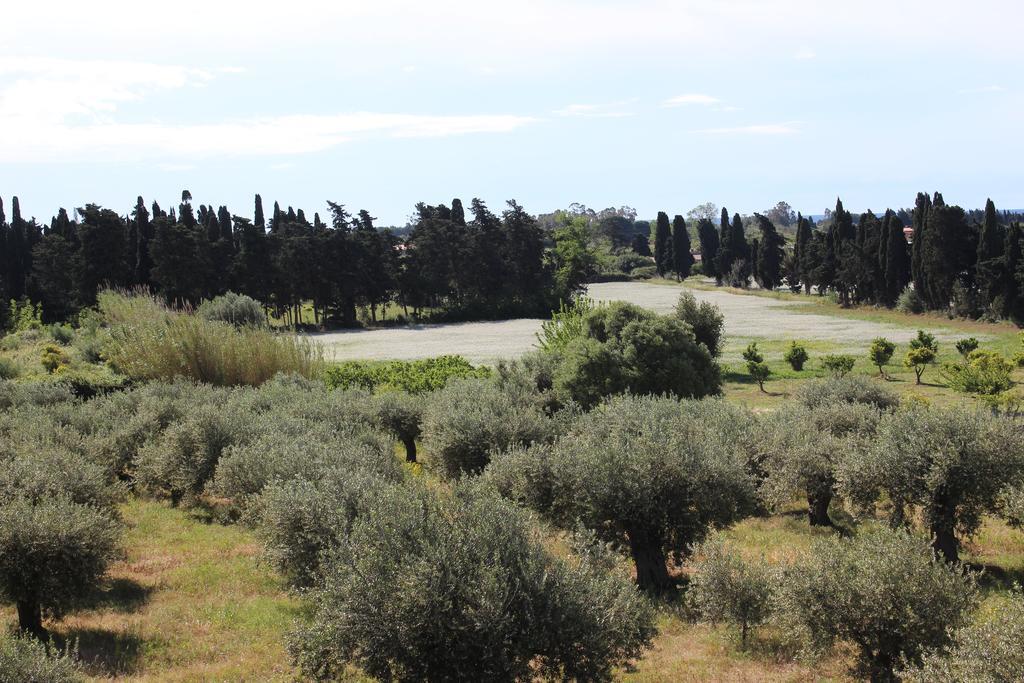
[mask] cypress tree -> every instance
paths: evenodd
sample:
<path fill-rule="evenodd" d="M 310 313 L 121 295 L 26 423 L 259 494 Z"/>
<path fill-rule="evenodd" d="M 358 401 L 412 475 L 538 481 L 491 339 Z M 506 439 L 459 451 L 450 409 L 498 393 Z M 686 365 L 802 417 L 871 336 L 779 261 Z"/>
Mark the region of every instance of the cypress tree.
<path fill-rule="evenodd" d="M 730 276 L 735 255 L 732 237 L 732 230 L 727 209 L 723 207 L 721 214 L 720 225 L 720 234 L 716 262 L 716 271 L 718 275 L 718 282 L 722 281 Z"/>
<path fill-rule="evenodd" d="M 152 238 L 152 228 L 149 213 L 146 208 L 143 198 L 139 196 L 134 210 L 132 214 L 135 228 L 135 248 L 132 257 L 133 275 L 135 283 L 147 286 L 150 284 L 150 275 L 152 267 L 152 262 L 150 252 L 150 245 Z"/>
<path fill-rule="evenodd" d="M 761 236 L 757 243 L 756 260 L 756 273 L 759 284 L 766 290 L 773 290 L 782 283 L 782 272 L 785 238 L 777 232 L 773 223 L 766 216 L 755 214 Z"/>
<path fill-rule="evenodd" d="M 1013 222 L 1006 232 L 1004 254 L 1004 266 L 1006 275 L 1003 279 L 1003 288 L 1002 295 L 1004 316 L 1016 322 L 1024 321 L 1024 299 L 1021 295 L 1021 286 L 1024 281 L 1024 258 L 1022 258 L 1022 228 L 1020 222 Z"/>
<path fill-rule="evenodd" d="M 913 283 L 915 289 L 923 300 L 928 286 L 926 274 L 922 269 L 921 264 L 926 235 L 927 217 L 932 205 L 928 194 L 920 192 L 916 196 L 915 205 L 912 214 L 912 225 L 911 270 Z"/>
<path fill-rule="evenodd" d="M 712 222 L 706 218 L 700 218 L 697 224 L 697 231 L 701 253 L 703 274 L 708 277 L 714 277 L 717 284 L 721 284 L 722 279 L 717 267 L 717 261 L 719 245 L 719 236 Z"/>
<path fill-rule="evenodd" d="M 689 276 L 694 261 L 691 251 L 691 244 L 685 219 L 680 215 L 674 215 L 672 230 L 672 252 L 673 270 L 681 281 Z"/>
<path fill-rule="evenodd" d="M 805 293 L 809 295 L 812 284 L 811 281 L 811 274 L 812 270 L 809 246 L 813 235 L 810 222 L 807 218 L 803 217 L 802 214 L 798 214 L 795 252 L 797 261 L 797 270 L 800 279 L 804 287 Z"/>
<path fill-rule="evenodd" d="M 258 228 L 265 231 L 265 220 L 261 196 L 257 193 L 255 196 L 255 209 L 253 225 Z"/>
<path fill-rule="evenodd" d="M 1002 266 L 1006 239 L 1005 233 L 1000 222 L 993 202 L 988 198 L 984 212 L 984 217 L 979 236 L 976 260 L 976 277 L 979 293 L 986 305 L 991 303 L 994 297 L 1000 293 L 1001 284 L 1000 280 L 1004 274 Z"/>
<path fill-rule="evenodd" d="M 655 239 L 655 261 L 658 274 L 662 276 L 671 271 L 672 267 L 672 238 L 670 225 L 668 216 L 665 212 L 659 211 L 657 217 Z"/>
<path fill-rule="evenodd" d="M 902 292 L 911 281 L 911 259 L 909 247 L 904 232 L 904 225 L 901 219 L 890 210 L 886 215 L 888 224 L 887 235 L 887 244 L 885 250 L 885 304 L 894 305 Z"/>
<path fill-rule="evenodd" d="M 453 198 L 451 205 L 451 219 L 457 226 L 466 226 L 465 213 L 462 201 L 458 198 Z"/>

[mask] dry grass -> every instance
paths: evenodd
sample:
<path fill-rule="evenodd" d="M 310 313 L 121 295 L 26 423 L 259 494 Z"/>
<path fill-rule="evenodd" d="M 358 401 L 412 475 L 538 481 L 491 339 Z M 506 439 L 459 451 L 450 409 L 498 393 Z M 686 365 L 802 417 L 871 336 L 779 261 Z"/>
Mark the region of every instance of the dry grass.
<path fill-rule="evenodd" d="M 222 386 L 259 385 L 280 372 L 315 377 L 321 370 L 323 352 L 319 345 L 306 337 L 275 333 L 266 329 L 249 327 L 237 328 L 227 323 L 206 320 L 187 311 L 173 311 L 151 296 L 144 294 L 127 295 L 106 290 L 99 297 L 99 307 L 110 328 L 110 339 L 105 349 L 105 355 L 112 365 L 130 378 L 146 380 L 182 377 Z"/>

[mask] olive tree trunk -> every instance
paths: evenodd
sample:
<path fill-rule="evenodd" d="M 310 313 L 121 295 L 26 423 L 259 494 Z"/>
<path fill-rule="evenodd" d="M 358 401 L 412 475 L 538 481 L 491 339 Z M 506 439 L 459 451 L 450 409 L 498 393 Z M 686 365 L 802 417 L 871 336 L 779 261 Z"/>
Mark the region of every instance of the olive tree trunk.
<path fill-rule="evenodd" d="M 406 462 L 411 463 L 417 463 L 417 451 L 415 439 L 410 437 L 403 437 L 401 440 L 404 446 L 406 453 Z"/>
<path fill-rule="evenodd" d="M 46 632 L 42 625 L 41 607 L 38 601 L 30 599 L 17 602 L 17 610 L 20 630 L 41 639 L 46 636 Z"/>
<path fill-rule="evenodd" d="M 830 527 L 835 526 L 829 516 L 828 511 L 833 495 L 831 490 L 819 490 L 809 489 L 807 493 L 809 523 L 811 526 Z"/>
<path fill-rule="evenodd" d="M 628 534 L 631 554 L 635 564 L 638 586 L 645 592 L 652 594 L 660 594 L 672 588 L 673 583 L 668 573 L 666 556 L 659 538 L 655 535 L 642 530 L 633 529 Z"/>
<path fill-rule="evenodd" d="M 956 506 L 950 499 L 947 493 L 940 489 L 934 496 L 929 513 L 929 528 L 932 538 L 932 547 L 947 563 L 956 563 L 959 559 L 959 543 L 955 533 L 956 520 L 955 511 Z"/>

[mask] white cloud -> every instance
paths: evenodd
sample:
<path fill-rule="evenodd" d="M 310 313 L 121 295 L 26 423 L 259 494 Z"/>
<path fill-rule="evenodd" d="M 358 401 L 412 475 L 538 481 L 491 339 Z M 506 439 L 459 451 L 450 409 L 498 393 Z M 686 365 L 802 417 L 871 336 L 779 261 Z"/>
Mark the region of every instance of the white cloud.
<path fill-rule="evenodd" d="M 800 132 L 795 123 L 781 123 L 779 124 L 762 124 L 732 127 L 726 127 L 702 129 L 693 131 L 694 133 L 724 135 L 734 134 L 749 135 L 788 135 Z"/>
<path fill-rule="evenodd" d="M 1005 92 L 1006 88 L 999 85 L 988 85 L 979 87 L 962 89 L 957 92 L 960 94 L 979 94 L 990 93 Z"/>
<path fill-rule="evenodd" d="M 531 117 L 511 115 L 430 115 L 365 112 L 317 115 L 256 116 L 208 123 L 128 122 L 114 116 L 123 104 L 141 100 L 156 91 L 204 85 L 223 73 L 236 73 L 234 68 L 201 69 L 143 63 L 0 58 L 0 157 L 6 162 L 92 159 L 129 160 L 208 157 L 227 155 L 244 156 L 299 154 L 324 150 L 360 136 L 380 135 L 398 138 L 419 138 L 468 134 L 509 132 L 534 121 Z M 176 170 L 179 165 L 167 162 L 164 170 Z"/>
<path fill-rule="evenodd" d="M 617 118 L 633 116 L 634 112 L 623 110 L 624 107 L 636 101 L 632 99 L 602 104 L 570 104 L 562 108 L 551 112 L 557 115 L 568 117 L 597 118 Z"/>
<path fill-rule="evenodd" d="M 718 98 L 704 94 L 684 94 L 672 97 L 664 101 L 662 106 L 667 107 L 672 107 L 688 105 L 695 105 L 708 106 L 721 103 Z"/>

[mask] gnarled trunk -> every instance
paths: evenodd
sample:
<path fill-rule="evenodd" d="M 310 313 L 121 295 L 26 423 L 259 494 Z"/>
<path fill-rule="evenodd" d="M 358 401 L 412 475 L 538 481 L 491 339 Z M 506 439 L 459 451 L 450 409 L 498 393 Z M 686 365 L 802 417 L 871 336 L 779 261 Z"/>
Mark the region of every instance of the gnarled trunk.
<path fill-rule="evenodd" d="M 807 494 L 808 508 L 808 518 L 811 526 L 833 527 L 833 523 L 829 516 L 828 511 L 830 503 L 833 497 L 831 490 L 824 489 L 820 490 L 809 489 Z"/>
<path fill-rule="evenodd" d="M 415 439 L 410 437 L 406 437 L 401 439 L 406 452 L 406 461 L 410 463 L 417 463 L 417 452 Z"/>
<path fill-rule="evenodd" d="M 41 607 L 38 601 L 33 600 L 17 601 L 17 608 L 19 624 L 19 628 L 23 631 L 41 639 L 45 638 L 46 632 L 42 625 L 41 614 Z"/>
<path fill-rule="evenodd" d="M 632 529 L 627 533 L 631 553 L 636 569 L 638 586 L 645 592 L 653 594 L 660 594 L 672 588 L 673 584 L 667 569 L 667 560 L 659 538 L 655 535 L 639 529 Z"/>
<path fill-rule="evenodd" d="M 959 542 L 955 535 L 956 518 L 955 513 L 956 506 L 949 498 L 945 490 L 941 489 L 934 496 L 929 513 L 929 529 L 932 536 L 932 548 L 943 557 L 946 562 L 953 563 L 958 561 Z"/>

